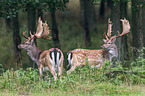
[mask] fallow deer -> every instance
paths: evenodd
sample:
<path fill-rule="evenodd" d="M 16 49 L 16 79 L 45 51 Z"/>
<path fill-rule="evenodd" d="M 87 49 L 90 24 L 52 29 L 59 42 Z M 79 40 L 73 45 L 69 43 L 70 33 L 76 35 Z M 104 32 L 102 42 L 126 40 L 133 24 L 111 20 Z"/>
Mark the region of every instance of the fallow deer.
<path fill-rule="evenodd" d="M 30 37 L 27 37 L 25 34 L 25 32 L 23 32 L 23 36 L 26 38 L 26 42 L 25 42 L 22 44 L 18 45 L 18 48 L 22 48 L 28 51 L 27 52 L 27 53 L 33 61 L 37 64 L 39 71 L 39 80 L 43 79 L 42 78 L 42 72 L 45 71 L 49 70 L 52 75 L 53 75 L 55 82 L 57 78 L 57 71 L 58 73 L 59 78 L 61 81 L 61 75 L 63 68 L 63 61 L 64 59 L 63 54 L 60 49 L 56 48 L 52 48 L 48 50 L 39 50 L 36 46 L 34 42 L 34 39 L 41 38 L 47 39 L 51 39 L 51 37 L 49 35 L 49 28 L 46 22 L 44 23 L 43 24 L 41 20 L 39 17 L 37 28 L 36 34 L 32 35 L 30 31 Z M 46 81 L 46 77 L 45 75 L 45 79 Z"/>
<path fill-rule="evenodd" d="M 96 50 L 80 49 L 75 49 L 67 53 L 68 54 L 68 58 L 67 58 L 69 63 L 68 66 L 69 66 L 71 65 L 70 71 L 69 69 L 67 72 L 68 75 L 71 71 L 75 70 L 75 67 L 80 66 L 86 65 L 86 62 L 88 62 L 88 64 L 92 67 L 102 67 L 102 64 L 103 66 L 105 60 L 111 60 L 109 61 L 113 62 L 113 58 L 117 58 L 118 57 L 118 53 L 117 46 L 116 47 L 115 42 L 116 38 L 124 35 L 128 33 L 129 31 L 130 33 L 130 26 L 129 21 L 124 18 L 125 19 L 121 19 L 123 26 L 123 30 L 122 34 L 119 34 L 119 32 L 118 32 L 118 36 L 112 36 L 111 38 L 112 27 L 112 23 L 109 18 L 108 21 L 108 31 L 106 36 L 105 34 L 106 39 L 103 39 L 104 43 L 101 47 L 104 49 Z"/>

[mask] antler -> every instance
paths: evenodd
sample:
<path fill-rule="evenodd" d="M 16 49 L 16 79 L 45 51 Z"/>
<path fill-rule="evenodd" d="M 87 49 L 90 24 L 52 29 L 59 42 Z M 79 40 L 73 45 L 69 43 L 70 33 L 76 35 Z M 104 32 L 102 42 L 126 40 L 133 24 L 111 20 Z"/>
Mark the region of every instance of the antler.
<path fill-rule="evenodd" d="M 108 30 L 107 37 L 105 34 L 105 36 L 107 40 L 103 40 L 106 42 L 104 43 L 110 42 L 115 38 L 120 37 L 130 32 L 130 26 L 129 21 L 125 19 L 126 18 L 119 20 L 122 21 L 123 28 L 123 32 L 120 34 L 118 30 L 118 36 L 116 36 L 116 35 L 111 37 L 111 35 L 112 29 L 111 31 L 112 26 L 112 22 L 111 22 L 109 17 L 108 24 Z M 110 38 L 110 39 L 109 40 L 109 38 Z"/>
<path fill-rule="evenodd" d="M 49 37 L 50 32 L 48 31 L 50 31 L 47 23 L 45 22 L 46 23 L 42 23 L 40 16 L 39 18 L 37 28 L 36 34 L 34 34 L 35 36 L 35 38 L 42 38 L 47 39 L 51 39 L 50 35 Z"/>
<path fill-rule="evenodd" d="M 123 28 L 123 32 L 120 34 L 118 30 L 118 36 L 114 36 L 109 39 L 111 40 L 115 38 L 120 37 L 130 32 L 130 26 L 129 21 L 124 18 L 124 21 L 123 19 L 119 20 L 122 21 Z"/>
<path fill-rule="evenodd" d="M 39 38 L 39 36 L 40 38 L 43 31 L 43 27 L 42 24 L 43 24 L 40 17 L 39 18 L 37 28 L 37 30 L 35 36 Z"/>
<path fill-rule="evenodd" d="M 25 35 L 26 32 L 27 31 L 23 32 L 23 36 L 27 39 L 30 38 Z"/>
<path fill-rule="evenodd" d="M 43 32 L 41 36 L 43 37 L 41 38 L 47 39 L 51 39 L 50 35 L 49 37 L 50 31 L 47 23 L 45 23 L 47 22 L 43 23 Z"/>
<path fill-rule="evenodd" d="M 129 21 L 124 18 L 124 19 L 125 20 L 121 19 L 123 27 L 123 31 L 121 35 L 121 36 L 130 32 L 130 26 Z"/>
<path fill-rule="evenodd" d="M 105 43 L 110 40 L 108 39 L 111 37 L 112 27 L 113 23 L 112 25 L 112 20 L 111 22 L 109 17 L 108 22 L 108 31 L 106 36 L 106 33 L 104 34 L 106 39 L 107 40 L 103 39 Z"/>
<path fill-rule="evenodd" d="M 112 27 L 113 23 L 112 25 L 112 20 L 111 22 L 109 17 L 108 22 L 108 31 L 107 36 L 110 37 L 111 37 Z"/>
<path fill-rule="evenodd" d="M 35 34 L 33 35 L 30 30 L 30 37 L 28 37 L 24 34 L 27 32 L 23 32 L 23 36 L 27 39 L 29 40 L 33 39 L 42 38 L 47 39 L 51 39 L 50 35 L 49 37 L 50 31 L 48 25 L 45 21 L 45 23 L 43 23 L 40 17 L 39 18 L 37 28 L 37 30 Z"/>
<path fill-rule="evenodd" d="M 26 31 L 22 33 L 24 34 L 23 35 L 26 39 L 30 40 L 34 38 L 34 34 L 33 36 L 30 30 L 30 37 L 28 37 L 25 35 Z"/>

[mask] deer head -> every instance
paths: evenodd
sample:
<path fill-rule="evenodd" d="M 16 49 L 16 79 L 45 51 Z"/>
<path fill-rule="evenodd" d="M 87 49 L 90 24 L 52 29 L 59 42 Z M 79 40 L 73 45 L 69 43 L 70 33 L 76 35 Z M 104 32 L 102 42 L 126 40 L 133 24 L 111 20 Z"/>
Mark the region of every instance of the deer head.
<path fill-rule="evenodd" d="M 36 33 L 33 35 L 30 30 L 30 37 L 28 37 L 24 34 L 27 32 L 23 32 L 23 36 L 26 38 L 26 42 L 25 42 L 22 44 L 18 45 L 18 48 L 23 48 L 27 50 L 30 50 L 30 48 L 35 47 L 34 39 L 41 38 L 47 39 L 51 39 L 50 35 L 49 37 L 50 32 L 48 31 L 50 31 L 48 26 L 46 22 L 44 23 L 43 24 L 40 17 L 38 21 L 37 29 Z"/>
<path fill-rule="evenodd" d="M 18 45 L 19 50 L 21 48 L 22 48 L 26 50 L 30 50 L 35 47 L 36 47 L 34 41 L 34 39 L 30 40 L 32 41 L 23 42 L 25 43 Z"/>
<path fill-rule="evenodd" d="M 106 36 L 105 34 L 105 38 L 107 39 L 103 39 L 104 43 L 101 47 L 109 50 L 110 56 L 110 62 L 112 59 L 113 58 L 118 56 L 118 52 L 117 47 L 115 44 L 116 38 L 119 37 L 120 37 L 130 32 L 130 26 L 129 21 L 124 18 L 125 19 L 121 19 L 123 26 L 123 32 L 120 34 L 118 30 L 118 36 L 114 35 L 116 36 L 111 36 L 112 28 L 112 22 L 110 21 L 110 17 L 108 20 L 108 31 Z"/>

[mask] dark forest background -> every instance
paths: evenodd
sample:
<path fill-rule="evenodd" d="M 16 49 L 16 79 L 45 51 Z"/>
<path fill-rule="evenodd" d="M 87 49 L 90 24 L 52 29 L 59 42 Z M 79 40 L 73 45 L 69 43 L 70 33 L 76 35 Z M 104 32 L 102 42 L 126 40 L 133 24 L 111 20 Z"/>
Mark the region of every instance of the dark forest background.
<path fill-rule="evenodd" d="M 102 44 L 103 44 L 104 32 L 107 32 L 107 22 L 109 17 L 113 23 L 113 30 L 112 35 L 118 35 L 117 31 L 122 32 L 122 27 L 120 19 L 126 18 L 130 22 L 131 28 L 131 32 L 127 35 L 116 39 L 116 44 L 119 52 L 118 61 L 124 65 L 129 66 L 130 62 L 136 59 L 140 54 L 138 51 L 145 47 L 145 31 L 144 33 L 145 27 L 145 0 L 39 0 L 0 0 L 0 22 L 1 20 L 0 27 L 0 63 L 4 69 L 14 68 L 14 69 L 30 67 L 36 67 L 34 63 L 30 59 L 28 55 L 26 54 L 26 50 L 20 50 L 16 47 L 21 43 L 23 43 L 25 40 L 22 35 L 23 32 L 26 31 L 28 36 L 30 31 L 32 32 L 36 32 L 36 27 L 38 18 L 41 17 L 44 23 L 46 20 L 48 24 L 51 31 L 52 40 L 44 40 L 42 39 L 36 40 L 38 48 L 44 50 L 54 47 L 60 48 L 66 57 L 66 53 L 71 50 L 78 48 L 96 49 L 100 49 Z M 64 68 L 66 64 L 66 58 L 65 60 Z"/>

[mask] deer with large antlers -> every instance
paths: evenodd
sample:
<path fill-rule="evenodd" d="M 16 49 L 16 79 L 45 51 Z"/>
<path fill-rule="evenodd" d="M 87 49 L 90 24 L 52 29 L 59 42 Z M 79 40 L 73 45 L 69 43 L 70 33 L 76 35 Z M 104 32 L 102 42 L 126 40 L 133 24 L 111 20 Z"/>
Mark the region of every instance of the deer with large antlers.
<path fill-rule="evenodd" d="M 26 43 L 25 41 L 23 44 L 18 45 L 18 48 L 22 48 L 28 51 L 27 52 L 27 53 L 33 61 L 37 64 L 39 71 L 39 77 L 40 75 L 39 80 L 43 79 L 42 78 L 42 72 L 45 71 L 49 70 L 50 72 L 53 75 L 55 82 L 57 78 L 57 71 L 58 73 L 59 78 L 61 81 L 61 75 L 63 68 L 63 61 L 64 59 L 63 54 L 60 49 L 56 48 L 52 48 L 48 50 L 39 50 L 36 46 L 34 42 L 34 39 L 41 38 L 47 39 L 51 39 L 52 38 L 48 35 L 50 34 L 49 31 L 50 31 L 48 26 L 46 22 L 44 23 L 42 23 L 41 18 L 39 18 L 37 28 L 36 34 L 32 35 L 30 31 L 30 37 L 27 37 L 25 34 L 25 32 L 23 32 L 23 35 L 26 39 Z M 46 75 L 44 79 L 46 80 Z"/>
<path fill-rule="evenodd" d="M 118 56 L 118 52 L 116 44 L 115 46 L 115 41 L 117 37 L 120 37 L 128 33 L 129 31 L 130 33 L 130 26 L 129 21 L 124 18 L 125 19 L 121 19 L 123 26 L 123 31 L 121 35 L 118 31 L 118 36 L 111 36 L 112 28 L 112 23 L 109 18 L 108 21 L 108 31 L 106 36 L 105 34 L 105 38 L 107 39 L 103 39 L 104 43 L 101 47 L 104 49 L 96 50 L 80 49 L 75 49 L 67 53 L 68 55 L 68 59 L 67 57 L 69 64 L 67 65 L 72 67 L 67 71 L 67 75 L 68 74 L 72 71 L 76 69 L 74 68 L 78 66 L 82 66 L 86 65 L 86 62 L 88 62 L 88 63 L 92 68 L 95 67 L 101 67 L 104 63 L 105 60 L 111 60 L 109 61 L 113 62 L 113 58 L 117 58 Z"/>

